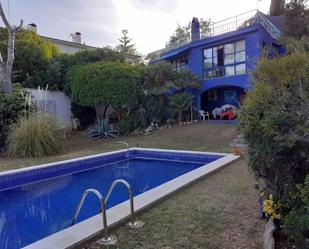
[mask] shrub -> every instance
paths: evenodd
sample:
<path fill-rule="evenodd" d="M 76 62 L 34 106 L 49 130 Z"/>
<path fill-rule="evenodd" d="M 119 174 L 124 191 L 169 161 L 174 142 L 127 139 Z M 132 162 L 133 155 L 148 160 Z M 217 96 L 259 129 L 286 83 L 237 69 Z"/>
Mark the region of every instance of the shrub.
<path fill-rule="evenodd" d="M 119 126 L 119 130 L 121 134 L 128 134 L 134 131 L 138 128 L 140 128 L 144 126 L 142 118 L 137 114 L 131 114 L 128 116 L 126 116 L 120 121 Z"/>
<path fill-rule="evenodd" d="M 25 104 L 25 100 L 23 96 L 20 92 L 18 93 L 14 92 L 12 95 L 8 95 L 0 94 L 0 148 L 3 148 L 5 146 L 7 138 L 10 128 L 19 118 L 21 116 L 24 114 L 26 108 Z"/>
<path fill-rule="evenodd" d="M 38 76 L 42 74 L 47 68 L 50 60 L 60 54 L 60 50 L 54 43 L 46 41 L 40 36 L 34 32 L 26 30 L 22 30 L 16 33 L 15 50 L 15 56 L 13 68 L 13 82 L 21 82 L 24 86 L 31 87 L 37 87 L 39 83 L 35 80 L 40 80 Z M 5 59 L 7 55 L 7 32 L 5 28 L 0 31 L 0 50 Z"/>
<path fill-rule="evenodd" d="M 274 195 L 274 199 L 282 202 L 283 199 L 289 198 L 289 193 L 295 191 L 296 185 L 304 182 L 304 178 L 309 172 L 309 142 L 306 135 L 309 131 L 308 122 L 309 98 L 309 74 L 307 69 L 309 64 L 309 57 L 307 53 L 296 53 L 281 57 L 277 57 L 271 60 L 262 59 L 255 75 L 255 83 L 253 91 L 249 94 L 247 100 L 240 113 L 240 127 L 248 143 L 249 165 L 254 171 L 256 175 L 264 180 L 270 190 Z"/>
<path fill-rule="evenodd" d="M 17 124 L 12 129 L 9 135 L 8 142 L 8 150 L 10 155 L 14 157 L 39 157 L 52 155 L 62 151 L 63 130 L 57 122 L 53 117 L 46 114 L 40 113 L 36 113 L 27 118 L 21 118 Z"/>
<path fill-rule="evenodd" d="M 307 175 L 305 182 L 299 189 L 296 193 L 293 193 L 292 198 L 287 205 L 291 210 L 284 219 L 283 228 L 284 232 L 288 235 L 291 240 L 297 242 L 295 243 L 301 244 L 305 242 L 304 238 L 309 236 L 309 176 Z M 309 245 L 307 241 L 307 247 L 304 246 L 303 248 L 308 248 Z"/>
<path fill-rule="evenodd" d="M 81 106 L 73 102 L 71 104 L 71 111 L 74 117 L 79 119 L 81 128 L 84 129 L 85 129 L 90 125 L 94 123 L 96 119 L 96 112 L 94 108 L 92 107 L 87 107 Z"/>
<path fill-rule="evenodd" d="M 71 87 L 72 91 L 72 98 L 74 102 L 82 106 L 89 106 L 93 107 L 100 106 L 105 106 L 112 105 L 119 113 L 124 108 L 130 109 L 138 104 L 139 90 L 137 86 L 138 73 L 134 66 L 128 64 L 116 62 L 106 62 L 104 63 L 101 62 L 97 63 L 91 63 L 74 69 L 70 74 L 70 79 L 72 83 Z"/>

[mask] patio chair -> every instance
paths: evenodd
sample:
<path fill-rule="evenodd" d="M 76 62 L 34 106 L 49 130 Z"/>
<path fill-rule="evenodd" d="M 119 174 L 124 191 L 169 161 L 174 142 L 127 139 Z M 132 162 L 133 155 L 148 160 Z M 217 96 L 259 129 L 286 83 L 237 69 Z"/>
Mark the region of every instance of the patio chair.
<path fill-rule="evenodd" d="M 210 118 L 209 113 L 203 110 L 199 110 L 199 118 L 200 120 L 205 121 L 206 120 L 206 116 L 209 121 Z"/>
<path fill-rule="evenodd" d="M 216 107 L 218 108 L 213 109 L 212 114 L 214 119 L 217 119 L 218 115 L 221 120 L 221 114 L 220 116 L 221 112 L 221 108 L 220 108 Z"/>

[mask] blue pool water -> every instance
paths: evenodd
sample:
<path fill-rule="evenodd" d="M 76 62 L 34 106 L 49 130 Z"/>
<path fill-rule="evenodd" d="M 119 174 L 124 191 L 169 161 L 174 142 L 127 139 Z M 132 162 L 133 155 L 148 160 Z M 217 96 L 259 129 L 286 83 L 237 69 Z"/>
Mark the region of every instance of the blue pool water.
<path fill-rule="evenodd" d="M 205 160 L 202 162 L 192 162 L 151 159 L 147 158 L 133 158 L 133 159 L 98 165 L 91 169 L 38 181 L 28 184 L 0 191 L 0 249 L 16 249 L 25 246 L 65 228 L 69 227 L 74 212 L 82 194 L 86 189 L 91 188 L 97 189 L 105 196 L 112 182 L 117 179 L 122 178 L 130 183 L 135 196 L 199 167 L 205 164 Z M 100 207 L 99 201 L 94 196 L 89 195 L 81 211 L 78 222 L 97 214 Z M 128 199 L 128 195 L 127 190 L 124 186 L 118 185 L 113 192 L 107 206 L 109 208 Z M 207 159 L 207 163 L 215 160 L 218 158 Z"/>

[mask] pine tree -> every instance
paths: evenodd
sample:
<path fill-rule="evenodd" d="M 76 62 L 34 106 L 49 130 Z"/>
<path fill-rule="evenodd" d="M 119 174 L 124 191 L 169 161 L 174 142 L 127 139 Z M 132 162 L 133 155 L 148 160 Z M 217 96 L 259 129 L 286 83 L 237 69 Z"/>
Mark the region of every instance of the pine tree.
<path fill-rule="evenodd" d="M 126 29 L 121 31 L 122 33 L 122 37 L 117 40 L 120 42 L 118 46 L 117 45 L 117 50 L 122 53 L 133 55 L 136 55 L 137 53 L 135 46 L 135 44 L 131 44 L 132 40 L 132 39 L 128 37 L 128 29 L 127 31 Z"/>

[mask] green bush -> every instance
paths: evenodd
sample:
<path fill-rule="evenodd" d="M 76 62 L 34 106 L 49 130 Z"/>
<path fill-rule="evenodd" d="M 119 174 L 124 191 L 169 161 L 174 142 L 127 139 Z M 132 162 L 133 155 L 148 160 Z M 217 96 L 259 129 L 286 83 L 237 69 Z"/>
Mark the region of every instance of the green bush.
<path fill-rule="evenodd" d="M 135 113 L 128 116 L 126 116 L 120 121 L 119 126 L 118 124 L 120 134 L 129 134 L 134 131 L 138 128 L 140 128 L 144 127 L 143 121 L 141 116 Z"/>
<path fill-rule="evenodd" d="M 17 124 L 13 127 L 9 135 L 8 140 L 8 150 L 10 155 L 14 157 L 39 157 L 53 155 L 59 153 L 62 149 L 62 142 L 64 138 L 63 130 L 57 122 L 53 117 L 46 114 L 40 113 L 36 113 L 27 118 L 21 118 Z"/>
<path fill-rule="evenodd" d="M 5 146 L 7 138 L 10 128 L 19 118 L 21 116 L 25 113 L 26 106 L 25 105 L 25 100 L 23 96 L 20 92 L 18 93 L 14 92 L 12 95 L 8 95 L 0 94 L 0 148 L 3 148 Z"/>
<path fill-rule="evenodd" d="M 286 234 L 288 234 L 289 238 L 302 246 L 305 242 L 304 238 L 308 237 L 309 233 L 309 176 L 307 176 L 305 182 L 303 186 L 299 187 L 299 191 L 291 195 L 291 199 L 287 205 L 291 210 L 284 218 L 283 225 L 283 229 Z M 307 242 L 306 246 L 309 246 L 309 243 Z M 304 246 L 303 248 L 309 248 Z"/>
<path fill-rule="evenodd" d="M 79 119 L 81 128 L 84 129 L 85 129 L 90 125 L 94 123 L 96 119 L 96 112 L 94 108 L 92 107 L 87 107 L 81 106 L 73 102 L 71 104 L 71 111 L 74 117 Z"/>
<path fill-rule="evenodd" d="M 137 86 L 138 73 L 134 66 L 128 64 L 116 62 L 106 62 L 104 63 L 100 62 L 98 63 L 91 63 L 74 69 L 70 75 L 72 94 L 72 98 L 74 102 L 82 106 L 88 106 L 95 107 L 100 105 L 105 106 L 111 105 L 119 112 L 124 108 L 132 108 L 138 104 L 139 90 Z"/>
<path fill-rule="evenodd" d="M 60 54 L 60 50 L 54 43 L 46 41 L 39 35 L 34 32 L 29 31 L 24 29 L 16 33 L 15 48 L 15 56 L 13 68 L 13 82 L 21 82 L 23 86 L 30 87 L 37 87 L 41 82 L 36 81 L 41 79 L 38 76 L 43 74 L 47 68 L 50 60 Z M 4 58 L 8 57 L 7 56 L 7 29 L 0 29 L 0 51 Z"/>
<path fill-rule="evenodd" d="M 255 83 L 253 91 L 249 94 L 245 104 L 242 109 L 240 115 L 240 127 L 249 145 L 248 151 L 249 157 L 249 165 L 254 171 L 257 177 L 262 178 L 265 182 L 270 191 L 274 194 L 274 198 L 281 201 L 289 197 L 289 193 L 295 191 L 297 184 L 302 184 L 307 173 L 309 175 L 309 142 L 306 135 L 309 131 L 309 120 L 308 116 L 309 106 L 309 74 L 308 70 L 309 60 L 309 55 L 306 53 L 296 53 L 268 60 L 263 58 L 260 63 L 254 79 Z"/>

